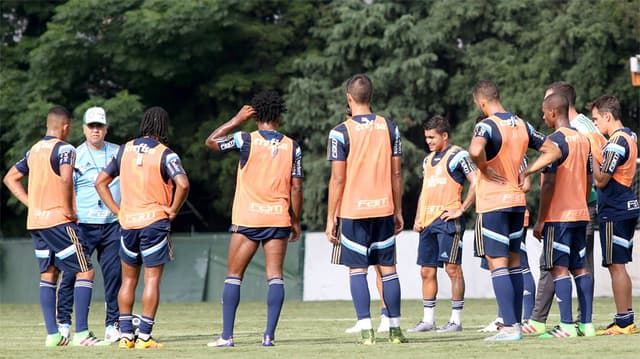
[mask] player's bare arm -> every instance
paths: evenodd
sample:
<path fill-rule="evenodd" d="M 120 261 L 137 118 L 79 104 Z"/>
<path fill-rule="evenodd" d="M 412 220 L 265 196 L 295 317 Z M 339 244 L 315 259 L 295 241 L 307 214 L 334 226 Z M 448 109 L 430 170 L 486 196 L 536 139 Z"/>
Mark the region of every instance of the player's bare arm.
<path fill-rule="evenodd" d="M 534 226 L 533 233 L 535 238 L 542 240 L 543 236 L 542 232 L 544 225 L 544 219 L 547 216 L 555 188 L 555 173 L 545 173 L 543 179 L 541 186 L 540 195 L 540 202 L 539 209 L 538 218 Z"/>
<path fill-rule="evenodd" d="M 96 179 L 95 183 L 95 187 L 98 194 L 102 201 L 112 213 L 117 216 L 119 212 L 119 207 L 113 198 L 111 191 L 109 189 L 109 185 L 113 179 L 110 175 L 103 171 L 102 170 Z"/>
<path fill-rule="evenodd" d="M 205 145 L 217 151 L 220 151 L 219 145 L 218 143 L 220 138 L 226 136 L 230 133 L 237 127 L 245 123 L 256 115 L 256 111 L 252 107 L 248 105 L 244 105 L 235 116 L 216 129 L 209 135 L 205 141 Z"/>
<path fill-rule="evenodd" d="M 25 176 L 20 172 L 14 166 L 8 171 L 3 180 L 4 183 L 7 187 L 18 200 L 26 206 L 28 207 L 28 195 L 21 181 Z"/>
<path fill-rule="evenodd" d="M 612 175 L 602 171 L 601 166 L 602 164 L 597 162 L 596 157 L 593 157 L 593 179 L 596 187 L 601 189 L 605 187 L 609 182 L 612 177 Z"/>
<path fill-rule="evenodd" d="M 391 158 L 391 176 L 392 192 L 394 207 L 394 218 L 395 234 L 399 233 L 403 230 L 404 222 L 402 212 L 402 195 L 403 190 L 402 177 L 401 162 L 402 158 L 398 156 Z"/>
<path fill-rule="evenodd" d="M 418 205 L 416 211 L 415 219 L 414 220 L 413 231 L 420 233 L 424 228 L 419 222 L 419 218 L 421 210 L 420 207 L 421 207 L 422 199 L 422 189 L 418 199 Z"/>
<path fill-rule="evenodd" d="M 300 224 L 301 212 L 303 200 L 303 178 L 292 178 L 291 189 L 291 202 L 290 213 L 292 225 L 292 229 L 291 233 L 290 242 L 296 242 L 300 237 L 301 231 Z"/>
<path fill-rule="evenodd" d="M 469 183 L 469 187 L 461 208 L 457 209 L 451 209 L 445 210 L 440 218 L 447 221 L 461 217 L 470 207 L 474 205 L 475 201 L 476 179 L 476 175 L 475 170 L 466 175 L 466 178 Z"/>
<path fill-rule="evenodd" d="M 485 149 L 487 142 L 485 138 L 478 136 L 472 138 L 469 148 L 469 154 L 471 159 L 475 164 L 482 175 L 484 177 L 491 181 L 499 183 L 505 183 L 506 179 L 501 175 L 496 172 L 493 168 L 488 165 L 486 157 L 486 153 Z"/>
<path fill-rule="evenodd" d="M 341 201 L 343 196 L 346 179 L 346 161 L 332 161 L 331 163 L 332 167 L 331 176 L 329 183 L 328 205 L 327 206 L 327 223 L 325 232 L 329 241 L 334 244 L 338 242 L 337 223 L 337 211 L 338 205 Z"/>
<path fill-rule="evenodd" d="M 74 209 L 74 192 L 73 169 L 73 165 L 69 164 L 62 164 L 60 167 L 60 175 L 63 186 L 62 185 L 63 208 L 63 215 L 67 218 L 74 221 L 77 219 L 77 215 Z"/>
<path fill-rule="evenodd" d="M 173 179 L 175 186 L 175 191 L 172 203 L 170 207 L 165 207 L 165 211 L 169 216 L 169 220 L 172 221 L 180 210 L 187 198 L 190 188 L 190 184 L 188 178 L 185 174 L 177 174 Z"/>
<path fill-rule="evenodd" d="M 560 149 L 557 144 L 553 142 L 548 139 L 546 139 L 543 144 L 540 148 L 541 155 L 523 171 L 520 175 L 520 182 L 522 183 L 526 177 L 545 168 L 550 164 L 562 158 L 562 153 Z"/>

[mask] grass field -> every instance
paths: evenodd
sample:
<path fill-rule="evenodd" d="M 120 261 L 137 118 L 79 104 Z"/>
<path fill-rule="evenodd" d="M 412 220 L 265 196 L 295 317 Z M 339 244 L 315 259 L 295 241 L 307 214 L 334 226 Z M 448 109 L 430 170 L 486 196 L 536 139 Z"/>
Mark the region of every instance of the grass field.
<path fill-rule="evenodd" d="M 115 346 L 96 348 L 80 348 L 70 347 L 44 348 L 45 331 L 39 306 L 32 304 L 0 304 L 1 331 L 0 358 L 118 358 L 122 357 L 147 358 L 192 358 L 218 356 L 241 358 L 341 358 L 390 357 L 414 358 L 418 357 L 449 358 L 482 358 L 495 357 L 524 358 L 637 358 L 640 352 L 640 335 L 626 336 L 544 340 L 527 336 L 521 341 L 509 343 L 489 343 L 481 340 L 488 335 L 476 331 L 496 317 L 495 300 L 466 300 L 463 315 L 464 332 L 450 334 L 428 333 L 406 333 L 411 343 L 399 345 L 388 344 L 385 337 L 380 336 L 375 347 L 355 345 L 357 335 L 344 333 L 344 329 L 354 324 L 354 311 L 351 303 L 346 301 L 318 302 L 286 301 L 276 335 L 276 347 L 264 348 L 260 345 L 265 317 L 265 304 L 260 302 L 244 302 L 240 304 L 235 334 L 236 348 L 209 348 L 205 346 L 221 329 L 220 303 L 161 303 L 153 335 L 167 346 L 161 350 L 122 350 Z M 609 323 L 614 307 L 612 298 L 596 298 L 594 305 L 594 324 L 598 327 Z M 422 316 L 421 300 L 403 301 L 403 329 L 415 324 Z M 102 303 L 94 302 L 90 317 L 90 326 L 99 338 L 104 335 L 103 321 L 104 308 Z M 436 324 L 445 324 L 449 314 L 449 301 L 438 301 Z M 555 305 L 548 323 L 555 323 L 559 320 Z M 377 303 L 372 303 L 372 313 L 377 313 Z"/>

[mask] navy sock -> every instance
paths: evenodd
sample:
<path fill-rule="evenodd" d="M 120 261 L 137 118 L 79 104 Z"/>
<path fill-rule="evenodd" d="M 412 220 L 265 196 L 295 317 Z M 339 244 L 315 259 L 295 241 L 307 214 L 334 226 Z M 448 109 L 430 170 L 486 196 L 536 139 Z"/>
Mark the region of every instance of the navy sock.
<path fill-rule="evenodd" d="M 82 332 L 88 330 L 88 317 L 92 295 L 93 281 L 85 279 L 77 279 L 75 285 L 74 290 L 75 316 L 75 328 L 76 333 Z"/>
<path fill-rule="evenodd" d="M 121 333 L 122 336 L 127 338 L 131 340 L 134 338 L 134 333 L 132 321 L 133 317 L 132 314 L 128 313 L 121 313 L 119 316 L 119 322 Z"/>
<path fill-rule="evenodd" d="M 523 270 L 523 319 L 526 320 L 530 319 L 533 309 L 535 305 L 535 295 L 536 291 L 535 282 L 530 270 L 528 268 Z"/>
<path fill-rule="evenodd" d="M 285 295 L 284 282 L 282 278 L 276 278 L 271 278 L 268 282 L 267 305 L 267 323 L 264 335 L 274 339 L 275 337 L 275 331 L 282 308 Z"/>
<path fill-rule="evenodd" d="M 400 317 L 401 303 L 401 291 L 400 287 L 399 280 L 397 273 L 394 273 L 382 276 L 383 288 L 383 294 L 384 300 L 388 310 L 389 318 L 396 318 Z"/>
<path fill-rule="evenodd" d="M 559 306 L 561 323 L 565 324 L 569 324 L 573 323 L 572 314 L 572 284 L 571 280 L 569 276 L 563 276 L 554 279 L 554 286 L 558 304 Z"/>
<path fill-rule="evenodd" d="M 577 276 L 574 279 L 576 286 L 577 291 L 581 317 L 580 320 L 581 323 L 592 323 L 592 314 L 593 292 L 593 282 L 590 275 L 587 271 L 587 273 Z"/>
<path fill-rule="evenodd" d="M 221 335 L 222 339 L 229 339 L 233 337 L 233 331 L 235 320 L 236 312 L 240 299 L 240 294 L 241 278 L 233 277 L 226 277 L 224 284 L 222 299 L 223 325 L 223 331 Z"/>
<path fill-rule="evenodd" d="M 56 290 L 57 288 L 56 283 L 40 280 L 39 294 L 39 298 L 47 332 L 47 334 L 56 334 L 58 331 L 56 320 Z"/>
<path fill-rule="evenodd" d="M 512 282 L 510 277 L 509 270 L 505 267 L 495 268 L 491 273 L 493 286 L 500 313 L 502 314 L 503 322 L 506 326 L 510 326 L 520 321 L 516 317 L 514 305 L 514 291 Z"/>
<path fill-rule="evenodd" d="M 522 320 L 523 300 L 523 293 L 524 287 L 523 276 L 521 267 L 513 267 L 509 269 L 509 276 L 511 280 L 513 288 L 514 294 L 514 308 L 516 319 L 517 324 Z"/>
<path fill-rule="evenodd" d="M 383 316 L 389 317 L 388 309 L 386 307 L 382 307 L 380 311 L 382 317 Z"/>
<path fill-rule="evenodd" d="M 629 312 L 625 313 L 618 313 L 614 316 L 614 320 L 615 324 L 622 328 L 624 328 L 632 324 L 633 324 L 633 316 L 634 318 L 633 312 Z"/>
<path fill-rule="evenodd" d="M 151 335 L 154 323 L 155 323 L 154 318 L 141 315 L 140 317 L 141 319 L 139 329 L 139 337 L 143 340 L 148 340 Z"/>
<path fill-rule="evenodd" d="M 350 272 L 350 286 L 351 294 L 357 317 L 358 320 L 369 318 L 371 317 L 370 312 L 370 294 L 367 281 L 367 272 Z"/>

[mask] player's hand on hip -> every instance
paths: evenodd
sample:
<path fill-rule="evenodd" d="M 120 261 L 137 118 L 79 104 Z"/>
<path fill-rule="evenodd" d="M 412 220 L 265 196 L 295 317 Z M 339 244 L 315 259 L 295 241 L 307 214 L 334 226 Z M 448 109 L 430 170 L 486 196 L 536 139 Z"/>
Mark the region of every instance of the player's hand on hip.
<path fill-rule="evenodd" d="M 328 218 L 326 227 L 325 232 L 329 241 L 330 242 L 334 244 L 338 244 L 338 237 L 337 222 L 335 218 Z"/>
<path fill-rule="evenodd" d="M 291 235 L 289 240 L 290 242 L 294 242 L 296 241 L 300 238 L 301 234 L 301 230 L 300 223 L 298 222 L 294 222 L 293 224 L 292 222 Z"/>
<path fill-rule="evenodd" d="M 63 216 L 72 221 L 77 221 L 77 215 L 75 211 L 71 210 L 63 210 L 62 215 L 63 213 Z"/>
<path fill-rule="evenodd" d="M 240 123 L 244 123 L 256 115 L 256 112 L 254 108 L 248 105 L 244 105 L 238 112 L 235 117 Z"/>
<path fill-rule="evenodd" d="M 420 233 L 424 228 L 418 221 L 416 221 L 413 226 L 413 231 Z"/>
<path fill-rule="evenodd" d="M 404 226 L 404 222 L 403 218 L 402 213 L 398 213 L 394 214 L 394 232 L 396 235 L 400 233 L 403 230 Z"/>
<path fill-rule="evenodd" d="M 165 212 L 169 217 L 170 222 L 171 221 L 175 218 L 177 214 L 171 207 L 165 206 L 163 208 Z"/>
<path fill-rule="evenodd" d="M 440 217 L 442 220 L 447 221 L 461 217 L 463 213 L 462 208 L 458 209 L 446 209 Z"/>

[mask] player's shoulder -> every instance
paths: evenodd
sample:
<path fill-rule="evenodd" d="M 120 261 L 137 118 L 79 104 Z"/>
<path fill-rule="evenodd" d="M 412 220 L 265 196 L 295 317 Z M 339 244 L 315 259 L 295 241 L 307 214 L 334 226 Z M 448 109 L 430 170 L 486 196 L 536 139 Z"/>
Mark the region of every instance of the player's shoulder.
<path fill-rule="evenodd" d="M 346 121 L 339 124 L 330 130 L 329 135 L 329 139 L 331 140 L 335 140 L 339 142 L 344 144 L 346 141 L 348 137 L 348 133 L 346 125 Z"/>

